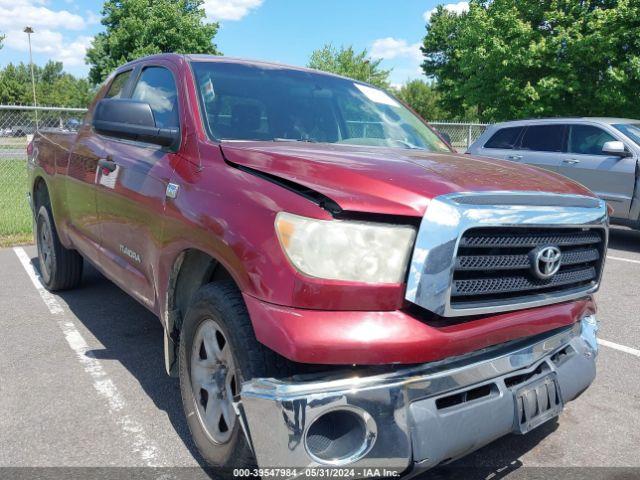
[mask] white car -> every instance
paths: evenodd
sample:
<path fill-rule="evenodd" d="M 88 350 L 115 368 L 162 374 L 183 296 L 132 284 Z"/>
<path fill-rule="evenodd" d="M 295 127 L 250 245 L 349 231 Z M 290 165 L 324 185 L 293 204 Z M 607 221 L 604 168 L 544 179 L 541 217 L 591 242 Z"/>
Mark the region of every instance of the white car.
<path fill-rule="evenodd" d="M 586 186 L 613 207 L 612 222 L 640 229 L 640 176 L 638 172 L 638 160 L 640 156 L 640 120 L 613 118 L 555 118 L 551 119 L 525 120 L 508 122 L 492 125 L 465 152 L 473 155 L 503 159 L 536 166 L 562 174 Z"/>

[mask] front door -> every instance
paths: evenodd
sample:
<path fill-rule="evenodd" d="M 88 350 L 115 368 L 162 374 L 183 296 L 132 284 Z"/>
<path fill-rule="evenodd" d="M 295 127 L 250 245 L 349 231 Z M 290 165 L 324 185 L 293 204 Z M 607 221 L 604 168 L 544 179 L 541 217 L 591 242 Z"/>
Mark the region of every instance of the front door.
<path fill-rule="evenodd" d="M 627 157 L 615 156 L 601 152 L 605 142 L 619 140 L 599 126 L 584 124 L 569 125 L 567 152 L 560 165 L 560 173 L 586 186 L 603 199 L 614 209 L 613 217 L 627 218 L 633 197 L 635 181 L 636 161 L 635 155 Z"/>
<path fill-rule="evenodd" d="M 162 241 L 167 186 L 172 176 L 177 155 L 168 149 L 145 143 L 105 137 L 105 157 L 111 163 L 110 170 L 101 170 L 97 184 L 97 202 L 102 232 L 102 246 L 108 261 L 102 266 L 106 273 L 124 289 L 153 310 L 156 300 L 154 279 L 156 275 L 155 269 L 158 264 L 158 254 Z M 175 80 L 170 70 L 163 66 L 149 66 L 142 68 L 132 90 L 131 98 L 150 103 L 158 127 L 179 127 L 177 94 Z"/>

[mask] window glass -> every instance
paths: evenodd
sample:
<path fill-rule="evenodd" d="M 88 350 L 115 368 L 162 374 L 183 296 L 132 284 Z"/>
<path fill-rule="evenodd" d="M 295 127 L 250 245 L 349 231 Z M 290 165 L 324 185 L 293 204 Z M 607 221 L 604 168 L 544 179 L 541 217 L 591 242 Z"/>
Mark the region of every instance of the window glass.
<path fill-rule="evenodd" d="M 637 144 L 640 145 L 640 123 L 630 123 L 626 124 L 616 124 L 612 126 L 624 134 L 632 140 Z"/>
<path fill-rule="evenodd" d="M 157 127 L 164 128 L 179 128 L 177 96 L 177 91 L 173 76 L 168 69 L 161 67 L 148 67 L 143 69 L 142 73 L 137 83 L 132 96 L 133 99 L 143 101 L 149 103 L 151 107 Z"/>
<path fill-rule="evenodd" d="M 498 130 L 490 139 L 485 145 L 484 148 L 507 149 L 513 149 L 524 127 L 510 127 Z"/>
<path fill-rule="evenodd" d="M 346 97 L 343 109 L 343 114 L 346 126 L 346 136 L 353 138 L 385 139 L 384 124 L 376 116 L 374 112 L 368 107 L 366 100 L 358 97 Z"/>
<path fill-rule="evenodd" d="M 529 126 L 525 131 L 521 143 L 521 148 L 527 150 L 549 152 L 562 152 L 565 127 L 564 125 L 549 125 Z"/>
<path fill-rule="evenodd" d="M 298 141 L 391 147 L 446 152 L 451 151 L 428 126 L 386 92 L 348 79 L 292 68 L 220 62 L 193 62 L 192 66 L 208 124 L 209 133 L 214 139 L 229 140 L 253 140 Z"/>
<path fill-rule="evenodd" d="M 260 101 L 256 99 L 248 97 L 240 97 L 229 95 L 225 95 L 220 97 L 213 108 L 208 112 L 208 119 L 210 124 L 214 130 L 214 135 L 218 138 L 228 138 L 234 135 L 239 139 L 269 139 L 269 124 L 265 105 Z"/>
<path fill-rule="evenodd" d="M 131 70 L 127 70 L 129 71 L 122 72 L 116 75 L 109 88 L 104 98 L 121 98 L 123 89 L 129 78 L 131 74 Z"/>
<path fill-rule="evenodd" d="M 602 149 L 605 142 L 617 140 L 613 136 L 600 128 L 589 125 L 571 125 L 569 137 L 569 152 L 579 154 L 602 155 Z"/>

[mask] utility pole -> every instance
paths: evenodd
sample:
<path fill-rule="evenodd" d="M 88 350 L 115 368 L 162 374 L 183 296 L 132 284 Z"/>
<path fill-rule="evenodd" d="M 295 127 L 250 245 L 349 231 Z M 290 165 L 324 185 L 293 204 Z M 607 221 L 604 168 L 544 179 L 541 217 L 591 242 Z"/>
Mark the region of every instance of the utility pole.
<path fill-rule="evenodd" d="M 23 31 L 25 33 L 28 35 L 29 53 L 30 63 L 31 77 L 32 83 L 33 99 L 35 111 L 35 118 L 36 130 L 37 132 L 39 127 L 38 122 L 38 115 L 36 93 L 35 81 L 34 70 L 34 66 L 32 56 L 31 39 L 31 35 L 34 31 L 31 26 L 26 26 Z"/>

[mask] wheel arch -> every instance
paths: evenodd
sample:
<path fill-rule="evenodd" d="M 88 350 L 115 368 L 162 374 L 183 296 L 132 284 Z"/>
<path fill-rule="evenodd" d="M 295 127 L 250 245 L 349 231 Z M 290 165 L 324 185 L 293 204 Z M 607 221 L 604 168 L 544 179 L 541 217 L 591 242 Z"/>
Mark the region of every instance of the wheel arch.
<path fill-rule="evenodd" d="M 220 260 L 213 255 L 197 248 L 188 248 L 181 251 L 175 258 L 170 269 L 167 284 L 164 316 L 163 320 L 165 333 L 164 347 L 165 351 L 165 367 L 170 376 L 177 376 L 178 372 L 177 365 L 177 355 L 182 321 L 192 298 L 199 288 L 211 282 L 227 280 L 232 282 L 240 290 L 239 284 L 230 271 Z"/>
<path fill-rule="evenodd" d="M 41 205 L 51 204 L 51 199 L 48 186 L 46 181 L 43 176 L 38 175 L 33 179 L 32 189 L 31 193 L 33 201 L 33 210 L 34 216 L 36 215 L 38 210 Z"/>

